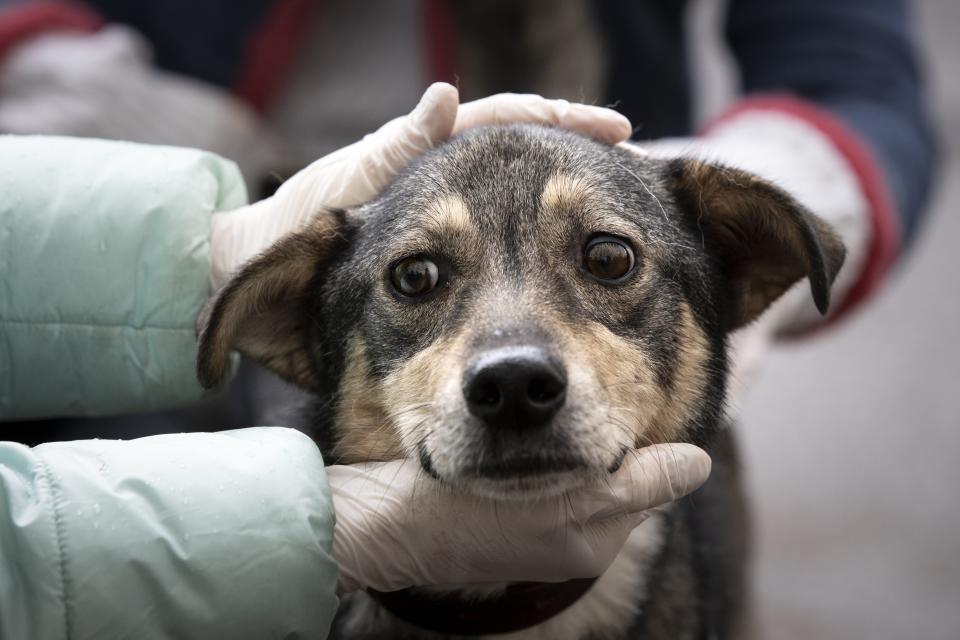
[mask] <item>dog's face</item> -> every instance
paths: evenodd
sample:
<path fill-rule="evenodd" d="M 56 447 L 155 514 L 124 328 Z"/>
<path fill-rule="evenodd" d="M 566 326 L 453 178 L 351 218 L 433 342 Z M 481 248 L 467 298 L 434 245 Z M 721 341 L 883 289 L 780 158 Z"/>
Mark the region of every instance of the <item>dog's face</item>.
<path fill-rule="evenodd" d="M 319 427 L 335 458 L 349 461 L 415 457 L 432 476 L 476 492 L 499 495 L 559 491 L 616 469 L 630 448 L 664 441 L 705 441 L 716 427 L 725 390 L 725 334 L 755 317 L 796 280 L 809 275 L 815 300 L 825 310 L 831 281 L 842 263 L 843 248 L 828 227 L 779 190 L 744 173 L 688 160 L 667 162 L 604 146 L 570 134 L 532 127 L 478 129 L 431 152 L 406 171 L 375 201 L 353 212 L 322 214 L 312 228 L 286 239 L 244 269 L 219 296 L 201 333 L 200 380 L 210 387 L 226 375 L 228 350 L 237 349 L 320 396 Z"/>

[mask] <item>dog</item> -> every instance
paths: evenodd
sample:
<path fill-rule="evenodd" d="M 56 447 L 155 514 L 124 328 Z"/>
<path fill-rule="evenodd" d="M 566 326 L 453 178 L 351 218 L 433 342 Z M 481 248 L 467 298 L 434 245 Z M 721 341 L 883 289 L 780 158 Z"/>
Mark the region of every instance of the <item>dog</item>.
<path fill-rule="evenodd" d="M 504 585 L 490 591 L 412 589 L 389 594 L 361 593 L 347 599 L 332 634 L 352 638 L 458 637 L 514 633 L 511 638 L 732 638 L 742 617 L 746 526 L 732 436 L 724 417 L 728 333 L 754 320 L 790 286 L 806 276 L 817 308 L 827 311 L 831 284 L 844 260 L 844 246 L 830 227 L 780 189 L 745 172 L 692 159 L 659 159 L 554 129 L 516 125 L 473 129 L 430 151 L 401 173 L 377 199 L 354 210 L 323 212 L 309 227 L 280 241 L 245 267 L 216 297 L 201 323 L 197 374 L 204 387 L 215 387 L 229 374 L 231 350 L 251 358 L 315 396 L 309 429 L 328 461 L 351 462 L 413 458 L 428 476 L 462 490 L 503 499 L 563 492 L 614 472 L 631 449 L 655 443 L 685 441 L 705 447 L 715 462 L 711 479 L 691 497 L 664 508 L 635 530 L 613 565 L 595 581 Z"/>

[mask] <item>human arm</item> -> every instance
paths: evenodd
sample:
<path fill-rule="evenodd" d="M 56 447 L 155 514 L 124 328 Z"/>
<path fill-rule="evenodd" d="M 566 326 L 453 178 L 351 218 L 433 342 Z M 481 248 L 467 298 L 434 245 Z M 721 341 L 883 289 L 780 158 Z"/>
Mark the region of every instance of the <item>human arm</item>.
<path fill-rule="evenodd" d="M 687 155 L 744 169 L 776 183 L 837 229 L 847 249 L 847 259 L 833 287 L 831 308 L 825 323 L 799 285 L 785 295 L 755 323 L 733 335 L 732 396 L 736 399 L 749 386 L 771 341 L 785 334 L 795 335 L 827 325 L 871 299 L 920 226 L 936 155 L 924 106 L 923 84 L 905 2 L 795 2 L 735 0 L 728 5 L 727 35 L 741 74 L 744 96 L 704 127 L 696 137 L 659 141 L 646 145 L 651 152 L 665 156 Z"/>
<path fill-rule="evenodd" d="M 13 443 L 0 444 L 0 638 L 61 639 L 188 637 L 264 638 L 269 637 L 324 637 L 338 603 L 335 593 L 337 567 L 331 555 L 334 514 L 322 459 L 311 439 L 290 429 L 262 428 L 212 434 L 174 434 L 129 441 L 85 441 L 44 444 L 32 449 Z"/>
<path fill-rule="evenodd" d="M 386 591 L 417 585 L 512 580 L 551 581 L 598 575 L 611 563 L 629 532 L 649 515 L 649 509 L 692 492 L 707 478 L 711 460 L 693 445 L 661 445 L 637 451 L 606 483 L 535 503 L 500 503 L 452 494 L 417 472 L 412 460 L 326 469 L 314 444 L 305 435 L 288 429 L 258 428 L 223 433 L 163 435 L 129 441 L 84 441 L 44 444 L 32 449 L 11 442 L 0 445 L 0 637 L 35 639 L 122 637 L 325 637 L 338 604 L 337 594 L 365 587 Z"/>
<path fill-rule="evenodd" d="M 851 0 L 840 3 L 824 0 L 798 3 L 787 0 L 734 0 L 728 9 L 727 36 L 739 67 L 746 98 L 756 94 L 789 94 L 833 116 L 861 143 L 880 174 L 875 177 L 861 175 L 862 180 L 878 179 L 889 195 L 899 234 L 899 245 L 912 237 L 922 216 L 933 174 L 936 152 L 927 110 L 919 43 L 913 35 L 909 0 Z M 795 114 L 813 122 L 815 114 Z"/>
<path fill-rule="evenodd" d="M 196 150 L 66 138 L 0 136 L 0 156 L 6 159 L 0 175 L 0 229 L 0 331 L 0 420 L 66 415 L 96 415 L 140 411 L 189 403 L 204 394 L 192 374 L 196 347 L 195 316 L 209 295 L 209 229 L 212 212 L 246 204 L 245 188 L 235 164 L 212 154 Z"/>
<path fill-rule="evenodd" d="M 687 154 L 743 168 L 777 183 L 838 229 L 847 247 L 848 259 L 834 286 L 831 318 L 838 318 L 872 296 L 916 232 L 929 189 L 935 156 L 929 123 L 926 117 L 922 79 L 905 2 L 899 0 L 835 2 L 817 0 L 805 3 L 734 0 L 727 9 L 727 36 L 741 76 L 743 96 L 713 120 L 695 138 L 654 143 L 653 150 L 658 153 Z M 823 324 L 809 306 L 797 304 L 792 311 L 780 314 L 780 328 L 789 332 Z"/>

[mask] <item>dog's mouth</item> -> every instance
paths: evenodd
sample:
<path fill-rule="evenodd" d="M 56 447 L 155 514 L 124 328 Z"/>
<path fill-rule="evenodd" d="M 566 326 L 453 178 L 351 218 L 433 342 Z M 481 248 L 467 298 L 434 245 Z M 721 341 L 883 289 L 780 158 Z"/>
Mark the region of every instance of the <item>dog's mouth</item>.
<path fill-rule="evenodd" d="M 479 456 L 477 461 L 462 468 L 454 478 L 445 477 L 438 471 L 428 448 L 422 443 L 418 448 L 419 462 L 426 473 L 437 480 L 458 486 L 468 491 L 499 497 L 522 497 L 528 494 L 560 493 L 582 485 L 601 476 L 615 473 L 622 465 L 629 449 L 623 446 L 605 468 L 599 468 L 571 452 L 521 451 L 492 456 Z"/>
<path fill-rule="evenodd" d="M 529 453 L 504 456 L 498 459 L 484 461 L 465 471 L 464 476 L 480 478 L 490 480 L 505 480 L 536 477 L 542 475 L 581 471 L 587 468 L 586 464 L 576 457 L 568 455 L 553 455 Z"/>
<path fill-rule="evenodd" d="M 505 480 L 536 476 L 572 472 L 591 472 L 591 467 L 587 462 L 575 456 L 567 454 L 551 455 L 540 453 L 507 456 L 479 464 L 466 472 L 467 476 L 494 480 L 501 479 Z M 606 471 L 611 474 L 616 472 L 622 464 L 628 451 L 628 447 L 622 447 Z"/>

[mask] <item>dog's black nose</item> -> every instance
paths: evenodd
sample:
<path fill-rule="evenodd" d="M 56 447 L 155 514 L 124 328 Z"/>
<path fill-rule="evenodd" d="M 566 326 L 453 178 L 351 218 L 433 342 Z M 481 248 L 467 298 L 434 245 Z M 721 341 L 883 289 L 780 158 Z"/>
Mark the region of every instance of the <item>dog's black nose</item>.
<path fill-rule="evenodd" d="M 475 358 L 465 373 L 463 391 L 469 411 L 491 427 L 523 429 L 544 424 L 551 419 L 565 402 L 566 378 L 563 364 L 540 347 L 512 346 L 487 351 Z"/>

